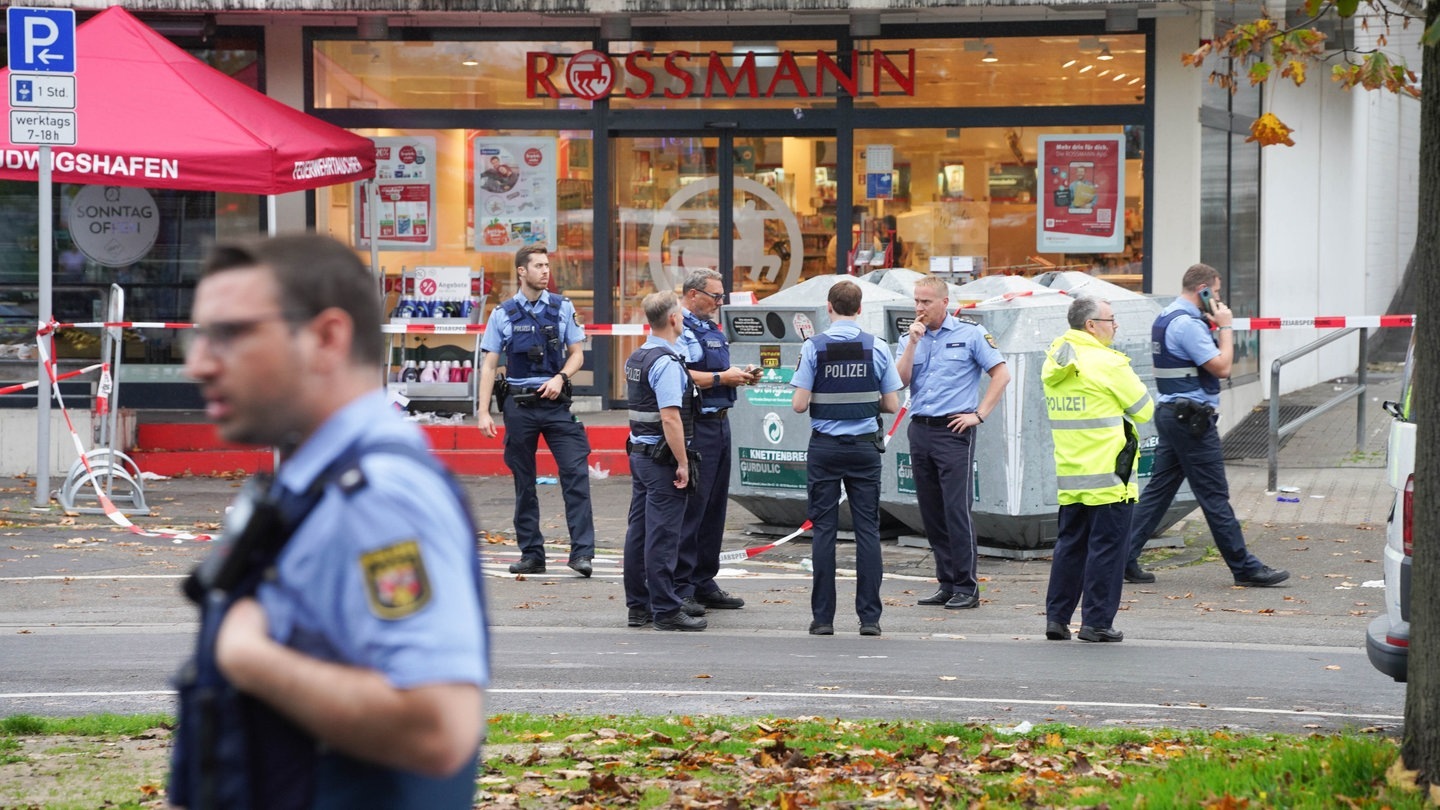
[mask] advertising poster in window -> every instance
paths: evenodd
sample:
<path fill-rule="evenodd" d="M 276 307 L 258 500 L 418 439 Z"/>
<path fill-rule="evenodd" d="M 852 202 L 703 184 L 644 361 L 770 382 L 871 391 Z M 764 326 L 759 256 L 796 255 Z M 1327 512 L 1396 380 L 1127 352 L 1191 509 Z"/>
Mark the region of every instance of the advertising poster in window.
<path fill-rule="evenodd" d="M 476 137 L 473 143 L 474 174 L 475 250 L 479 252 L 513 253 L 523 246 L 537 244 L 553 247 L 557 218 L 557 139 L 538 137 L 493 137 Z"/>
<path fill-rule="evenodd" d="M 1038 140 L 1039 167 L 1037 250 L 1042 253 L 1116 253 L 1124 250 L 1124 162 L 1125 148 L 1123 135 L 1040 136 Z"/>
<path fill-rule="evenodd" d="M 436 138 L 428 136 L 374 138 L 377 153 L 378 250 L 403 250 L 434 249 L 436 243 L 434 227 L 434 213 L 436 166 Z M 355 183 L 358 210 L 356 248 L 368 251 L 371 223 L 368 194 L 364 183 Z"/>

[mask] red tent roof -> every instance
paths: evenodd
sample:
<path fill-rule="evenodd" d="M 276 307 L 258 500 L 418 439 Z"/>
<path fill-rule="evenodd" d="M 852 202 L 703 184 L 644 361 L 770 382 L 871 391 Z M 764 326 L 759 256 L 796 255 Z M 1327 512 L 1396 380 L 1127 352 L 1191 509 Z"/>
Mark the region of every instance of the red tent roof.
<path fill-rule="evenodd" d="M 268 195 L 308 189 L 374 177 L 374 142 L 320 120 L 259 93 L 195 59 L 116 5 L 78 26 L 76 34 L 77 145 L 52 147 L 53 181 L 58 182 L 226 192 Z M 38 147 L 11 145 L 7 126 L 0 133 L 0 179 L 38 180 Z M 9 70 L 0 70 L 0 86 L 8 87 Z"/>

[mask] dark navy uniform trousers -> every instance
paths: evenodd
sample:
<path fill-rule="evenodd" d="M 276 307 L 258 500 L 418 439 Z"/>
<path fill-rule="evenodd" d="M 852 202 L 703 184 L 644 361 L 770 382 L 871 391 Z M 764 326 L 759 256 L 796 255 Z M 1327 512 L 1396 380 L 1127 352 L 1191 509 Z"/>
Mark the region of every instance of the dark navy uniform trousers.
<path fill-rule="evenodd" d="M 687 491 L 675 487 L 676 466 L 659 465 L 649 457 L 649 447 L 641 446 L 629 455 L 632 478 L 632 493 L 624 546 L 623 576 L 627 608 L 648 608 L 654 618 L 670 617 L 680 610 L 681 598 L 676 592 L 674 579 L 680 541 L 680 529 L 687 502 Z"/>
<path fill-rule="evenodd" d="M 1191 434 L 1188 426 L 1177 419 L 1174 406 L 1167 402 L 1156 407 L 1154 423 L 1159 435 L 1151 477 L 1141 493 L 1139 503 L 1134 512 L 1129 542 L 1129 561 L 1137 563 L 1146 542 L 1153 536 L 1183 481 L 1187 480 L 1199 503 L 1217 548 L 1236 578 L 1248 576 L 1264 568 L 1263 563 L 1248 551 L 1240 525 L 1231 507 L 1220 438 L 1213 419 L 1207 431 L 1197 437 Z"/>
<path fill-rule="evenodd" d="M 696 418 L 690 448 L 700 453 L 698 469 L 691 469 L 691 476 L 698 475 L 696 491 L 689 496 L 681 531 L 681 544 L 675 576 L 677 591 L 682 598 L 712 594 L 719 590 L 713 579 L 718 572 L 728 501 L 728 489 L 731 470 L 731 431 L 726 411 L 719 411 L 717 415 L 704 414 Z"/>
<path fill-rule="evenodd" d="M 812 431 L 807 458 L 809 517 L 812 523 L 812 546 L 813 568 L 811 603 L 814 622 L 833 625 L 836 608 L 836 542 L 839 502 L 842 482 L 848 498 L 856 544 L 857 572 L 855 607 L 860 623 L 878 623 L 882 610 L 880 587 L 883 571 L 879 531 L 879 496 L 882 464 L 880 451 L 869 436 L 834 436 Z"/>
<path fill-rule="evenodd" d="M 934 556 L 939 587 L 956 595 L 974 595 L 978 593 L 976 539 L 972 523 L 974 439 L 975 431 L 970 429 L 957 433 L 947 427 L 927 425 L 912 420 L 907 430 L 910 445 L 912 473 L 923 527 Z"/>
<path fill-rule="evenodd" d="M 507 399 L 504 406 L 504 461 L 513 474 L 515 495 L 514 524 L 516 538 L 524 560 L 545 560 L 544 539 L 540 528 L 539 503 L 536 488 L 536 457 L 539 437 L 543 435 L 556 462 L 564 501 L 571 548 L 569 561 L 594 557 L 595 540 L 593 513 L 591 507 L 588 462 L 590 447 L 584 426 L 573 417 L 568 406 L 552 400 L 538 400 L 534 406 L 520 406 L 512 399 Z"/>
<path fill-rule="evenodd" d="M 1083 594 L 1082 625 L 1100 628 L 1112 627 L 1121 597 L 1133 503 L 1124 502 L 1102 505 L 1067 504 L 1059 506 L 1057 542 L 1054 551 L 1046 601 L 1046 620 L 1068 624 Z"/>

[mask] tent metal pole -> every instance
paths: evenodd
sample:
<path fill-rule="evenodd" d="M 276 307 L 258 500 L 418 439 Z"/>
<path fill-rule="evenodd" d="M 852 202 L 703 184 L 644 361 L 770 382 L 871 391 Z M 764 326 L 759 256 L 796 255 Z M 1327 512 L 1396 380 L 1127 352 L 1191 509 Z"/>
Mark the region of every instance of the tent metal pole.
<path fill-rule="evenodd" d="M 377 278 L 383 276 L 383 272 L 379 264 L 378 257 L 379 248 L 378 243 L 378 184 L 372 179 L 364 182 L 366 196 L 368 200 L 368 209 L 367 213 L 371 267 L 372 273 L 376 274 Z"/>
<path fill-rule="evenodd" d="M 38 150 L 38 218 L 39 222 L 38 267 L 38 319 L 40 324 L 49 324 L 52 318 L 53 278 L 53 199 L 51 146 L 41 145 Z M 41 383 L 37 388 L 37 443 L 36 484 L 32 507 L 38 509 L 48 509 L 50 498 L 50 404 L 53 393 L 43 353 L 39 353 L 37 378 Z"/>
<path fill-rule="evenodd" d="M 266 202 L 267 224 L 268 235 L 272 237 L 276 236 L 277 232 L 277 195 L 267 195 Z"/>

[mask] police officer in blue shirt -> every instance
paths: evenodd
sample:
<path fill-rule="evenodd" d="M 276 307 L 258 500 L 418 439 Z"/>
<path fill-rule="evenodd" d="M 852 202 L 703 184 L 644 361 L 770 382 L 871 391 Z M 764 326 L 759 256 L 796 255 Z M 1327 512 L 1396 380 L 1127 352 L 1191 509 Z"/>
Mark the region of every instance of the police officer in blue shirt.
<path fill-rule="evenodd" d="M 624 583 L 629 627 L 641 627 L 653 620 L 655 631 L 702 631 L 708 626 L 705 618 L 687 613 L 674 581 L 680 541 L 680 528 L 694 473 L 688 446 L 693 433 L 696 393 L 677 342 L 682 328 L 682 313 L 675 293 L 663 290 L 648 296 L 641 302 L 651 329 L 650 337 L 626 360 L 626 372 L 630 435 L 627 448 L 632 475 L 632 493 L 624 551 Z"/>
<path fill-rule="evenodd" d="M 194 734 L 183 703 L 171 799 L 192 806 L 237 806 L 215 798 L 218 784 L 242 785 L 252 807 L 470 808 L 488 678 L 487 644 L 474 529 L 465 504 L 415 426 L 401 419 L 377 387 L 375 370 L 384 353 L 375 280 L 347 245 L 311 234 L 217 246 L 207 261 L 194 299 L 195 340 L 187 352 L 186 373 L 198 382 L 209 415 L 227 441 L 278 447 L 282 457 L 273 485 L 261 500 L 298 525 L 265 524 L 283 545 L 260 578 L 256 596 L 238 599 L 223 612 L 213 643 L 213 659 L 227 682 L 252 700 L 241 703 L 249 766 L 195 750 L 238 733 L 224 722 Z M 232 773 L 214 773 L 219 761 L 231 762 Z"/>
<path fill-rule="evenodd" d="M 899 342 L 897 364 L 900 379 L 910 386 L 910 424 L 906 432 L 911 446 L 911 467 L 923 526 L 935 559 L 938 590 L 917 602 L 921 605 L 942 605 L 950 610 L 979 607 L 976 567 L 977 548 L 971 515 L 976 427 L 997 407 L 1011 376 L 992 338 L 978 323 L 949 314 L 948 286 L 943 279 L 927 275 L 915 284 L 916 318 Z M 981 373 L 991 376 L 982 399 L 978 392 Z"/>
<path fill-rule="evenodd" d="M 1290 572 L 1266 566 L 1246 548 L 1243 533 L 1230 504 L 1221 443 L 1217 428 L 1220 380 L 1230 376 L 1234 347 L 1231 310 L 1220 300 L 1221 280 L 1218 270 L 1205 264 L 1194 264 L 1183 274 L 1181 295 L 1161 312 L 1152 326 L 1152 346 L 1158 401 L 1154 422 L 1159 436 L 1150 479 L 1142 491 L 1132 519 L 1125 581 L 1135 583 L 1155 582 L 1156 575 L 1139 567 L 1139 558 L 1146 542 L 1153 536 L 1183 481 L 1188 480 L 1202 510 L 1215 543 L 1239 586 L 1273 586 L 1287 580 Z"/>
<path fill-rule="evenodd" d="M 727 415 L 736 400 L 736 387 L 758 383 L 762 370 L 753 366 L 746 370 L 731 365 L 728 341 L 715 319 L 724 296 L 722 275 L 710 268 L 692 269 L 682 286 L 684 328 L 678 344 L 686 358 L 691 378 L 700 390 L 700 406 L 690 447 L 699 454 L 699 469 L 690 471 L 695 481 L 694 494 L 689 498 L 682 527 L 680 552 L 676 572 L 676 589 L 689 608 L 740 609 L 745 601 L 720 589 L 715 582 L 724 535 L 731 467 L 731 431 Z"/>
<path fill-rule="evenodd" d="M 836 601 L 836 535 L 842 482 L 848 497 L 856 545 L 857 574 L 855 603 L 862 635 L 881 636 L 880 584 L 883 574 L 879 530 L 879 496 L 883 447 L 880 414 L 899 411 L 898 390 L 903 387 L 891 360 L 888 345 L 860 329 L 855 320 L 861 310 L 862 291 L 856 282 L 840 279 L 826 294 L 831 327 L 806 341 L 791 383 L 795 389 L 791 406 L 796 413 L 810 412 L 812 429 L 807 456 L 809 518 L 812 524 L 812 635 L 832 635 Z"/>
<path fill-rule="evenodd" d="M 535 457 L 542 434 L 557 464 L 571 547 L 568 566 L 585 577 L 591 576 L 595 537 L 588 468 L 590 447 L 585 428 L 570 411 L 570 379 L 582 367 L 584 333 L 570 299 L 547 292 L 551 268 L 545 246 L 533 245 L 519 249 L 515 258 L 519 287 L 517 294 L 492 310 L 480 345 L 484 355 L 480 371 L 478 398 L 483 405 L 477 421 L 481 434 L 493 439 L 497 432 L 488 409 L 500 354 L 504 351 L 508 392 L 502 404 L 505 428 L 504 459 L 513 475 L 515 493 L 514 528 L 522 559 L 508 568 L 514 574 L 543 573 L 546 569 L 544 541 L 540 526 Z"/>

